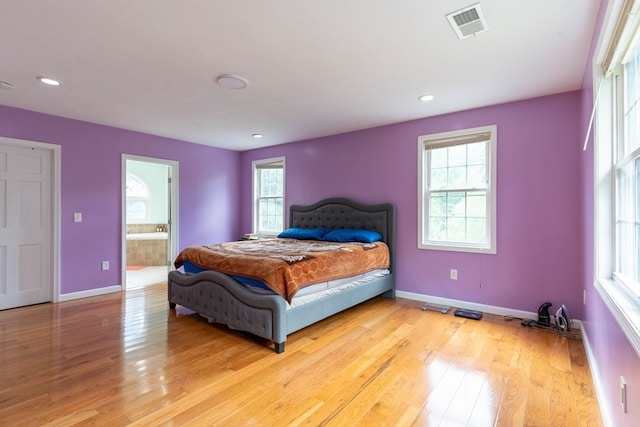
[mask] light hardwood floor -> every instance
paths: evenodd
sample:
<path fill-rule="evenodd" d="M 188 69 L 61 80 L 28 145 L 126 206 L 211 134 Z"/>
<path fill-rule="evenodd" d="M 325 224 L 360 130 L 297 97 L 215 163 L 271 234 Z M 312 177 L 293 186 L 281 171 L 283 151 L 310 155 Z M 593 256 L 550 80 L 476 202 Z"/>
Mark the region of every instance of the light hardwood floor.
<path fill-rule="evenodd" d="M 177 312 L 168 310 L 165 285 L 155 285 L 122 293 L 52 304 L 0 311 L 0 426 L 140 425 L 245 426 L 333 425 L 338 426 L 602 426 L 601 418 L 582 342 L 561 337 L 549 332 L 521 327 L 519 322 L 486 315 L 480 322 L 421 310 L 421 302 L 377 298 L 289 336 L 284 354 L 275 354 L 270 343 L 218 327 L 179 307 Z"/>

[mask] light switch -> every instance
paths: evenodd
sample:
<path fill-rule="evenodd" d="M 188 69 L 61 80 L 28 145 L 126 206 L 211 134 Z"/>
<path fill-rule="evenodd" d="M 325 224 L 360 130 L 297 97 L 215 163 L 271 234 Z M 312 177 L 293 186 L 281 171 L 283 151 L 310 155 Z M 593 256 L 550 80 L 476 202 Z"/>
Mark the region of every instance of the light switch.
<path fill-rule="evenodd" d="M 82 213 L 74 213 L 74 222 L 78 223 L 82 222 Z"/>

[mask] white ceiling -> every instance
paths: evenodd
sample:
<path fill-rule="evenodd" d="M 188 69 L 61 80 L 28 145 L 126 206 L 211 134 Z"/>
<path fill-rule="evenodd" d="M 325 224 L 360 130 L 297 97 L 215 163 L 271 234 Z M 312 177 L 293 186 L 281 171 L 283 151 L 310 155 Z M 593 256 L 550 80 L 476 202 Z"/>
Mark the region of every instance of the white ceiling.
<path fill-rule="evenodd" d="M 0 0 L 0 80 L 14 84 L 14 89 L 0 89 L 0 104 L 235 150 L 243 150 L 340 133 L 473 108 L 580 89 L 600 0 L 480 0 L 490 30 L 459 41 L 444 15 L 473 4 L 475 0 L 97 0 Z M 223 89 L 215 83 L 215 77 L 226 72 L 246 77 L 250 85 L 244 90 Z M 62 87 L 47 87 L 35 80 L 39 74 L 62 80 Z M 416 99 L 425 93 L 435 94 L 435 100 L 425 104 Z M 252 139 L 253 132 L 266 135 L 262 140 Z"/>

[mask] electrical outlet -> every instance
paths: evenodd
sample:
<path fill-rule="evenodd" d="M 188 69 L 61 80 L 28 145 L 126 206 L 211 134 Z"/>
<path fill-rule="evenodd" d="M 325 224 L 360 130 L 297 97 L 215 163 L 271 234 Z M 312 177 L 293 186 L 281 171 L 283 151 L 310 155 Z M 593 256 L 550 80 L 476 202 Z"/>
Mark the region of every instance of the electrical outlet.
<path fill-rule="evenodd" d="M 74 213 L 74 222 L 78 223 L 82 222 L 82 213 Z"/>
<path fill-rule="evenodd" d="M 625 380 L 623 376 L 621 376 L 620 379 L 620 401 L 622 408 L 623 411 L 626 415 L 627 411 L 627 385 Z"/>
<path fill-rule="evenodd" d="M 457 280 L 458 276 L 458 272 L 457 269 L 451 269 L 450 272 L 450 279 L 455 280 Z"/>
<path fill-rule="evenodd" d="M 110 270 L 109 269 L 109 261 L 102 261 L 101 266 L 102 271 Z"/>

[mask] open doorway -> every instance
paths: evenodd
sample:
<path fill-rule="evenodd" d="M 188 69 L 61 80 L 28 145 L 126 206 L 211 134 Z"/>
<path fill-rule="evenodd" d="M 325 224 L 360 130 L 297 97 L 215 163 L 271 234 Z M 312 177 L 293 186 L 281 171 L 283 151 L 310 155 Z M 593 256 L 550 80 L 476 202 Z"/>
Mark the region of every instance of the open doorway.
<path fill-rule="evenodd" d="M 122 163 L 123 236 L 122 240 L 123 254 L 123 281 L 125 289 L 130 289 L 165 282 L 175 256 L 177 229 L 177 162 L 167 160 L 128 155 L 124 154 Z"/>

